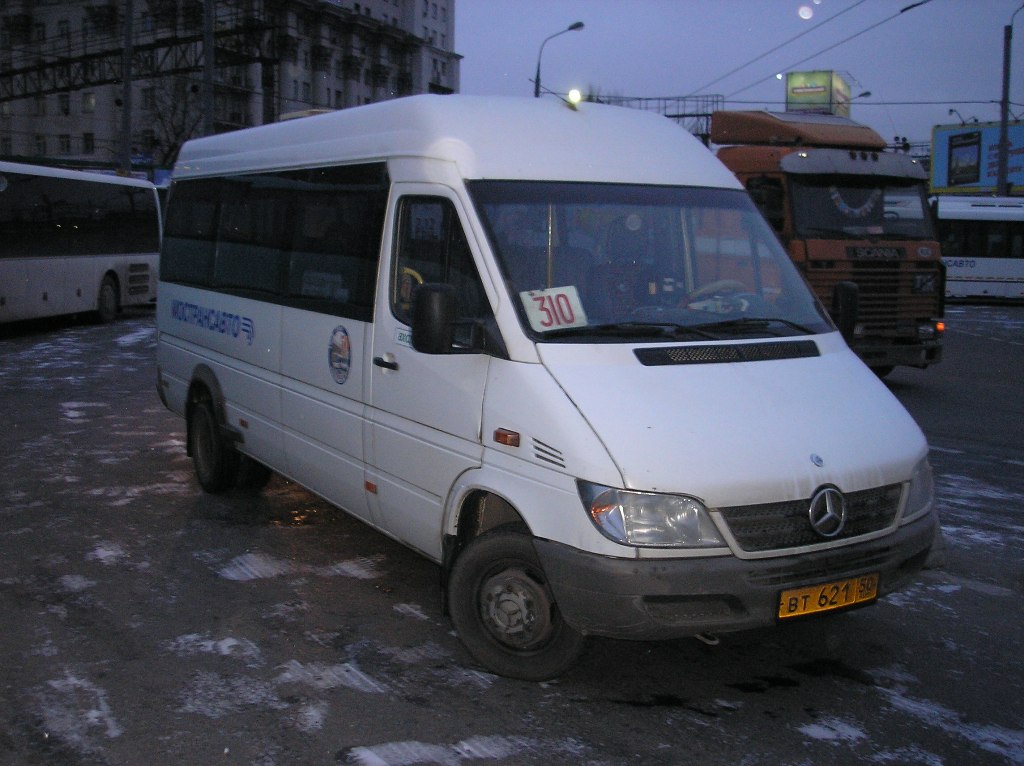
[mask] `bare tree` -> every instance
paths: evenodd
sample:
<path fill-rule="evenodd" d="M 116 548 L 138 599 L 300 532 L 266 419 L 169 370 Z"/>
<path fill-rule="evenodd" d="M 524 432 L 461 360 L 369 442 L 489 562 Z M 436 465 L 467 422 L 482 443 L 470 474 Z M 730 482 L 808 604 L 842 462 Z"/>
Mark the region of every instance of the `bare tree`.
<path fill-rule="evenodd" d="M 173 167 L 182 146 L 187 140 L 200 134 L 202 118 L 200 99 L 200 85 L 194 78 L 186 75 L 176 75 L 153 79 L 154 93 L 151 111 L 149 115 L 156 145 L 152 147 L 154 155 L 154 164 L 163 167 Z"/>

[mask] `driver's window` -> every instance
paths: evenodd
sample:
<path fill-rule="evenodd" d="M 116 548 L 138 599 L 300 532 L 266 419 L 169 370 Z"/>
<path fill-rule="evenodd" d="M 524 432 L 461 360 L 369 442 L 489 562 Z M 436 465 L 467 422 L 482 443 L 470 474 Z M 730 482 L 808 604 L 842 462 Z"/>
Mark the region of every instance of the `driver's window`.
<path fill-rule="evenodd" d="M 444 197 L 403 197 L 399 209 L 396 254 L 392 278 L 391 303 L 394 315 L 404 323 L 411 324 L 412 299 L 416 289 L 423 283 L 445 283 L 456 287 L 456 320 L 469 320 L 484 319 L 490 315 L 490 308 L 461 224 L 453 204 Z"/>

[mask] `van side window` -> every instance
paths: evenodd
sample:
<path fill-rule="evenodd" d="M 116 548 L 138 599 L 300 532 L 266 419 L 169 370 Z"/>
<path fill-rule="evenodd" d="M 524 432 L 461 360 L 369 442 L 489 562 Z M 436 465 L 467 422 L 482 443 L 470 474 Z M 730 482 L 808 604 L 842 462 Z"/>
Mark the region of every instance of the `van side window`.
<path fill-rule="evenodd" d="M 411 308 L 413 292 L 421 283 L 446 283 L 456 287 L 456 320 L 486 319 L 492 314 L 462 227 L 452 203 L 448 199 L 428 197 L 407 197 L 402 199 L 399 210 L 397 246 L 391 294 L 393 312 L 398 319 L 407 324 L 411 324 Z"/>
<path fill-rule="evenodd" d="M 387 185 L 367 187 L 355 184 L 347 168 L 327 168 L 308 172 L 300 189 L 292 193 L 294 206 L 291 223 L 292 236 L 287 274 L 287 292 L 289 303 L 312 310 L 331 311 L 364 321 L 371 321 L 387 192 Z"/>
<path fill-rule="evenodd" d="M 287 188 L 278 188 L 257 176 L 251 177 L 226 179 L 223 183 L 217 251 L 214 270 L 214 286 L 273 294 L 280 293 L 282 272 L 289 236 L 289 200 Z"/>
<path fill-rule="evenodd" d="M 216 234 L 220 193 L 219 180 L 208 180 L 174 183 L 171 188 L 165 223 L 160 263 L 160 279 L 164 281 L 205 286 L 211 282 L 216 242 Z"/>
<path fill-rule="evenodd" d="M 161 280 L 254 297 L 279 304 L 366 321 L 372 321 L 375 283 L 388 190 L 387 170 L 382 162 L 362 165 L 287 171 L 175 182 L 170 196 L 161 263 Z"/>

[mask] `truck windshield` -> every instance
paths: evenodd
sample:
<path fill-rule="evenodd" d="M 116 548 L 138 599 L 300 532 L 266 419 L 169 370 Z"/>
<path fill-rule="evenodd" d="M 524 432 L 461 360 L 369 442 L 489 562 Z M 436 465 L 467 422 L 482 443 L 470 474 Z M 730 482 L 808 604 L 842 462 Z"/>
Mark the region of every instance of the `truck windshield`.
<path fill-rule="evenodd" d="M 738 190 L 563 182 L 473 181 L 469 187 L 519 314 L 530 335 L 539 340 L 563 342 L 646 342 L 777 337 L 829 332 L 833 328 L 825 312 L 812 296 L 773 233 L 745 193 Z"/>
<path fill-rule="evenodd" d="M 857 238 L 880 239 L 935 240 L 933 227 L 920 182 L 880 178 L 789 175 L 792 192 L 794 225 L 797 237 L 808 239 L 844 239 Z"/>

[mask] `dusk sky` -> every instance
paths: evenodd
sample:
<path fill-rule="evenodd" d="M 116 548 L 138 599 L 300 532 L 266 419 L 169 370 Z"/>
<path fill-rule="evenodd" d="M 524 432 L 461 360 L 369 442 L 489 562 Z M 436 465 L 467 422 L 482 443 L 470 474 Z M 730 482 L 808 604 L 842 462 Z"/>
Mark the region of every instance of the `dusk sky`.
<path fill-rule="evenodd" d="M 465 94 L 531 96 L 539 48 L 544 38 L 581 20 L 585 27 L 550 40 L 543 51 L 541 78 L 543 87 L 562 94 L 575 86 L 585 93 L 630 97 L 671 97 L 705 94 L 722 94 L 727 109 L 784 109 L 785 82 L 774 77 L 779 73 L 822 69 L 840 72 L 850 83 L 852 96 L 870 90 L 871 96 L 855 100 L 850 116 L 875 128 L 888 141 L 897 135 L 928 142 L 934 124 L 959 124 L 954 108 L 966 121 L 998 122 L 1000 113 L 1004 30 L 1023 0 L 831 0 L 455 0 L 456 50 L 461 56 L 461 92 Z M 1010 111 L 1024 119 L 1024 9 L 1015 16 L 1011 74 Z"/>

